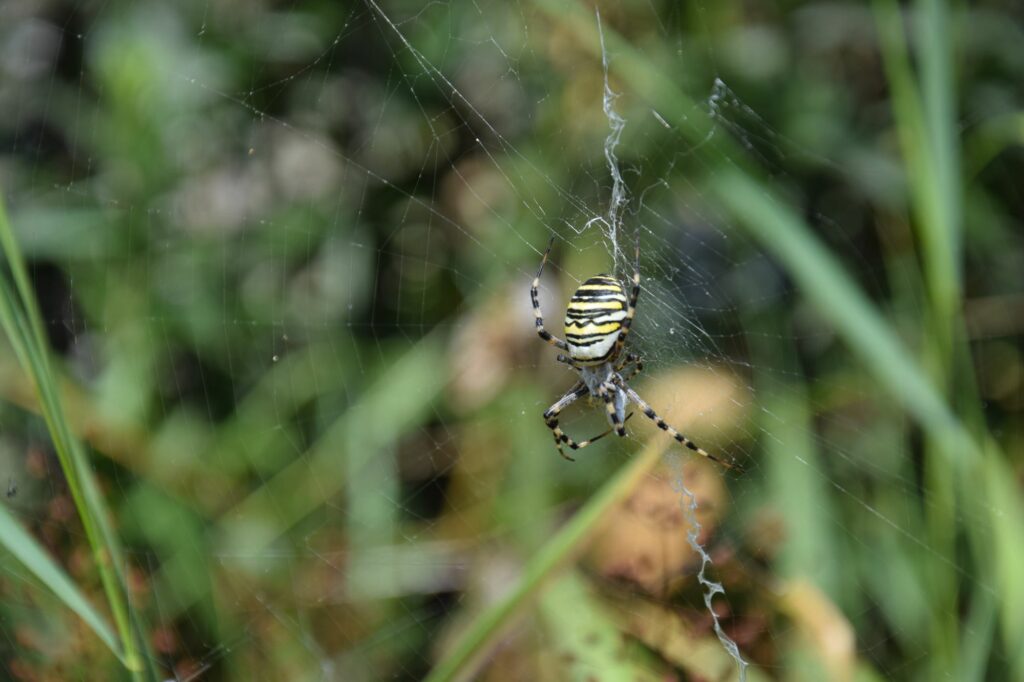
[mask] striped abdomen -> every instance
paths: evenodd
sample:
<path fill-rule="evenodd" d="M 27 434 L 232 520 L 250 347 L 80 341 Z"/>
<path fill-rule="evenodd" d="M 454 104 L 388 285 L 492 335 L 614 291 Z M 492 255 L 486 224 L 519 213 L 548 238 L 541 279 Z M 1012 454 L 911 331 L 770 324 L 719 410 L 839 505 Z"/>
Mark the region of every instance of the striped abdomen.
<path fill-rule="evenodd" d="M 580 365 L 597 365 L 608 361 L 627 315 L 627 299 L 622 287 L 616 279 L 607 275 L 597 275 L 585 281 L 574 293 L 567 308 L 564 329 L 570 357 Z"/>

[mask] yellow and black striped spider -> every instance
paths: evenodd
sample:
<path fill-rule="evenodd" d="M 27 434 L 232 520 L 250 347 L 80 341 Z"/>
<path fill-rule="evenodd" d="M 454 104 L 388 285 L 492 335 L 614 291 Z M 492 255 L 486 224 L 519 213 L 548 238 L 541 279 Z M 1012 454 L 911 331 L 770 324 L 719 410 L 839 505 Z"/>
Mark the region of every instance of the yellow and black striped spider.
<path fill-rule="evenodd" d="M 728 468 L 736 467 L 711 455 L 662 419 L 626 382 L 644 369 L 641 358 L 634 353 L 624 353 L 626 339 L 633 320 L 640 289 L 639 254 L 639 238 L 636 245 L 636 263 L 628 302 L 623 287 L 615 277 L 602 274 L 591 277 L 579 286 L 571 298 L 565 316 L 565 341 L 551 335 L 544 327 L 538 296 L 538 285 L 554 241 L 552 237 L 531 287 L 531 299 L 535 316 L 537 333 L 543 340 L 568 354 L 557 356 L 558 361 L 568 365 L 580 373 L 580 380 L 542 414 L 545 422 L 552 431 L 558 452 L 569 461 L 576 461 L 564 453 L 563 444 L 576 451 L 614 431 L 619 436 L 625 436 L 626 407 L 631 401 L 640 407 L 645 415 L 689 449 Z M 595 437 L 579 442 L 573 440 L 561 430 L 558 420 L 559 413 L 580 398 L 589 395 L 604 401 L 611 428 Z M 630 364 L 634 365 L 626 377 L 620 373 Z"/>

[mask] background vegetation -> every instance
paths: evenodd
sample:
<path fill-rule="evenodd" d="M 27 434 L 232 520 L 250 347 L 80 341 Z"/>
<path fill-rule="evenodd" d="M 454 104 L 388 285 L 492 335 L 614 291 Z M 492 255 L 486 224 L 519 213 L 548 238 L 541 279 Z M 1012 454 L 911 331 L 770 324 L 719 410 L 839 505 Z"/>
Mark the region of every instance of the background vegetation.
<path fill-rule="evenodd" d="M 681 455 L 636 416 L 633 439 L 598 444 L 574 465 L 558 458 L 538 415 L 571 381 L 534 334 L 525 291 L 550 233 L 559 235 L 544 298 L 551 321 L 579 278 L 609 266 L 609 242 L 579 228 L 609 205 L 601 56 L 592 4 L 549 0 L 486 3 L 185 1 L 175 3 L 11 0 L 0 5 L 0 324 L 0 480 L 7 490 L 0 513 L 0 670 L 17 680 L 560 679 L 736 679 L 737 668 L 717 640 L 701 593 L 680 481 L 696 495 L 702 540 L 729 595 L 714 602 L 723 627 L 750 663 L 748 679 L 1024 679 L 1024 359 L 1024 241 L 1020 232 L 1024 58 L 1021 8 L 1012 3 L 622 2 L 601 7 L 617 109 L 629 121 L 617 152 L 633 199 L 622 230 L 642 228 L 646 287 L 638 339 L 652 361 L 641 390 L 710 449 L 735 457 L 747 470 L 739 476 Z M 573 434 L 600 428 L 600 415 L 568 420 Z M 695 339 L 669 337 L 688 319 Z"/>

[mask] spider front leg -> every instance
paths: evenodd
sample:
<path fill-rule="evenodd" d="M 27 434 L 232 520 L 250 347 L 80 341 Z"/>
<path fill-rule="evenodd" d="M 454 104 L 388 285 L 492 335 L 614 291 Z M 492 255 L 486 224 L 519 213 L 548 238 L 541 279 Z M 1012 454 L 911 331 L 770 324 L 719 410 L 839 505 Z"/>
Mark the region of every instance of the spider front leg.
<path fill-rule="evenodd" d="M 625 367 L 631 363 L 635 363 L 635 366 L 631 370 L 627 376 L 621 377 L 623 381 L 628 381 L 641 372 L 642 372 L 644 367 L 643 362 L 639 355 L 631 353 L 625 355 L 621 361 L 620 360 L 615 369 L 616 372 L 621 372 Z"/>
<path fill-rule="evenodd" d="M 674 428 L 666 423 L 632 388 L 623 384 L 620 390 L 624 390 L 629 399 L 636 403 L 647 417 L 656 423 L 659 428 L 667 432 L 677 441 L 696 453 L 713 461 L 727 468 L 741 472 L 742 470 L 739 466 L 725 461 L 712 455 L 698 446 L 691 440 Z"/>
<path fill-rule="evenodd" d="M 531 290 L 531 300 L 535 317 L 536 330 L 541 339 L 561 350 L 569 350 L 566 342 L 552 335 L 544 328 L 543 319 L 538 296 L 538 288 L 540 279 L 554 241 L 553 235 L 544 254 L 539 270 L 532 283 Z"/>
<path fill-rule="evenodd" d="M 636 307 L 640 291 L 640 234 L 638 229 L 635 244 L 635 266 L 632 281 L 632 288 L 626 314 L 626 318 L 622 321 L 621 329 L 615 343 L 612 357 L 617 356 L 625 346 L 626 338 L 630 330 L 633 319 L 635 315 Z"/>
<path fill-rule="evenodd" d="M 577 442 L 572 439 L 561 430 L 557 417 L 561 411 L 583 396 L 587 395 L 589 389 L 580 381 L 556 402 L 543 413 L 544 422 L 552 432 L 559 454 L 564 458 L 570 461 L 577 461 L 565 453 L 562 447 L 564 443 L 575 451 L 591 444 L 609 434 L 612 430 L 607 430 L 598 435 L 586 440 Z"/>
<path fill-rule="evenodd" d="M 643 371 L 644 366 L 642 362 L 638 360 L 635 365 L 630 371 L 628 375 L 621 378 L 625 381 L 628 381 L 632 379 Z"/>

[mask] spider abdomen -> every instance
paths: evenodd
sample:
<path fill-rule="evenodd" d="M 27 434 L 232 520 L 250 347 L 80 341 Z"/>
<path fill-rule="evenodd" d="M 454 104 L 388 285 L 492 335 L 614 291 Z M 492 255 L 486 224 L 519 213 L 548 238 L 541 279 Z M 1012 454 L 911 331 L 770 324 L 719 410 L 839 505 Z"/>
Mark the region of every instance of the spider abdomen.
<path fill-rule="evenodd" d="M 597 275 L 586 280 L 574 293 L 567 308 L 564 329 L 570 357 L 579 364 L 585 366 L 602 364 L 610 359 L 627 313 L 627 298 L 621 284 L 613 277 L 606 275 Z"/>

